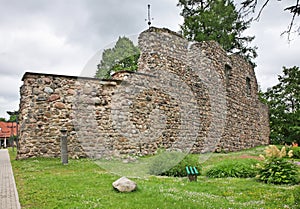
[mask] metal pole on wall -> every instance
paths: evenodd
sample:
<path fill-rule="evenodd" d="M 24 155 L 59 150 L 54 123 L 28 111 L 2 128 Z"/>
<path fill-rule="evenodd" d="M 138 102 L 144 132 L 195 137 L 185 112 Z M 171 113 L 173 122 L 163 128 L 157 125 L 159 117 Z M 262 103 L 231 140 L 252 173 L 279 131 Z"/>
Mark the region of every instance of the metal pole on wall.
<path fill-rule="evenodd" d="M 67 140 L 67 129 L 63 128 L 60 131 L 62 135 L 61 136 L 61 144 L 60 142 L 61 148 L 61 160 L 63 165 L 67 165 L 68 163 L 68 155 Z"/>

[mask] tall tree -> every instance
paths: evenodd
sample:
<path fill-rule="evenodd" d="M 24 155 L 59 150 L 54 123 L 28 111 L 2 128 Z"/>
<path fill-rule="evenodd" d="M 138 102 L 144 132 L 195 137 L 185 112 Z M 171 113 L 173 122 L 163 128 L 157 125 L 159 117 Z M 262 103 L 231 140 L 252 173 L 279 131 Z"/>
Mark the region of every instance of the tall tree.
<path fill-rule="evenodd" d="M 100 78 L 109 78 L 112 76 L 110 75 L 113 71 L 115 72 L 121 70 L 128 70 L 133 71 L 137 70 L 137 61 L 139 57 L 139 52 L 140 54 L 138 47 L 136 47 L 130 39 L 124 36 L 125 37 L 120 37 L 113 48 L 110 48 L 103 51 L 102 55 L 102 59 L 100 63 L 97 67 L 98 67 L 95 77 Z"/>
<path fill-rule="evenodd" d="M 270 136 L 272 143 L 290 143 L 294 141 L 300 142 L 300 72 L 299 67 L 295 67 L 289 68 L 283 67 L 283 75 L 278 77 L 279 83 L 271 88 L 268 89 L 267 92 L 263 93 L 263 97 L 266 102 L 269 106 L 271 135 Z"/>
<path fill-rule="evenodd" d="M 215 40 L 228 52 L 240 54 L 253 64 L 254 64 L 251 60 L 257 56 L 256 47 L 249 47 L 248 45 L 254 38 L 254 36 L 243 36 L 242 34 L 250 25 L 250 21 L 244 21 L 243 19 L 236 9 L 235 6 L 231 0 L 179 0 L 178 6 L 182 7 L 181 15 L 184 17 L 184 22 L 181 27 L 183 35 L 190 40 L 200 41 Z"/>

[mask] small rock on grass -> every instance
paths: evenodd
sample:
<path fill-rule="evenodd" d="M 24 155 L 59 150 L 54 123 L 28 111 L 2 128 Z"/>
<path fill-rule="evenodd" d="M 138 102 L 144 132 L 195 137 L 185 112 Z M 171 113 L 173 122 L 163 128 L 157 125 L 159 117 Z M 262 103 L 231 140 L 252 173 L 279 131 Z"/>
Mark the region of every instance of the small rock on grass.
<path fill-rule="evenodd" d="M 131 192 L 136 190 L 137 186 L 137 184 L 133 181 L 125 177 L 122 177 L 120 178 L 114 182 L 113 181 L 112 185 L 114 188 L 115 189 L 120 192 Z"/>

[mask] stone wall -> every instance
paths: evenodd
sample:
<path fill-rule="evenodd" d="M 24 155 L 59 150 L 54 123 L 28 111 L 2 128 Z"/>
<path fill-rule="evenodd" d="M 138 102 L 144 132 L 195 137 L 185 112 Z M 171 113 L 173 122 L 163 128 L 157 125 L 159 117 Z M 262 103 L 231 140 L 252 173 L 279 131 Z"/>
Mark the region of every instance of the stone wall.
<path fill-rule="evenodd" d="M 234 151 L 269 143 L 269 130 L 268 109 L 258 99 L 257 92 L 258 88 L 254 71 L 251 65 L 238 56 L 234 55 L 229 55 L 215 42 L 190 43 L 177 34 L 166 29 L 150 28 L 139 35 L 139 46 L 141 50 L 138 73 L 125 72 L 117 73 L 113 80 L 101 80 L 90 78 L 32 73 L 25 73 L 21 89 L 20 114 L 20 148 L 17 157 L 22 158 L 37 156 L 55 157 L 60 155 L 60 129 L 64 127 L 68 130 L 68 145 L 70 157 L 83 157 L 87 156 L 96 158 L 126 155 L 145 155 L 155 153 L 158 148 L 172 149 L 199 153 L 210 151 Z"/>

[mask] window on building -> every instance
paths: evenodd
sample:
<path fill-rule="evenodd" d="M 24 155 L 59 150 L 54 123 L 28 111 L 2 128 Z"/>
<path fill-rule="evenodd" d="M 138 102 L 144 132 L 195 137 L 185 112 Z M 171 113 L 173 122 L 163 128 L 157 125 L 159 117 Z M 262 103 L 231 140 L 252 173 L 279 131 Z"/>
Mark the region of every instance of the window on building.
<path fill-rule="evenodd" d="M 246 77 L 246 93 L 248 96 L 251 95 L 251 81 L 249 77 Z"/>
<path fill-rule="evenodd" d="M 232 71 L 231 73 L 232 69 L 231 66 L 227 64 L 225 64 L 225 79 L 227 86 L 229 84 L 230 78 Z"/>

